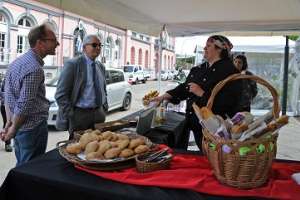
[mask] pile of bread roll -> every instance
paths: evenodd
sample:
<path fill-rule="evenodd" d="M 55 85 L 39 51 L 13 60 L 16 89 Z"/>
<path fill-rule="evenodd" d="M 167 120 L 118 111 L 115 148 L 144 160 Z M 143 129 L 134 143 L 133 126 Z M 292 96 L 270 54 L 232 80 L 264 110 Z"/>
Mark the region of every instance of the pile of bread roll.
<path fill-rule="evenodd" d="M 126 158 L 149 151 L 149 147 L 146 143 L 145 139 L 142 137 L 131 138 L 125 134 L 117 133 L 109 131 L 106 131 L 102 133 L 98 130 L 86 130 L 80 138 L 78 142 L 67 145 L 66 151 L 71 154 L 78 154 L 84 152 L 86 160 L 101 160 L 119 158 Z"/>

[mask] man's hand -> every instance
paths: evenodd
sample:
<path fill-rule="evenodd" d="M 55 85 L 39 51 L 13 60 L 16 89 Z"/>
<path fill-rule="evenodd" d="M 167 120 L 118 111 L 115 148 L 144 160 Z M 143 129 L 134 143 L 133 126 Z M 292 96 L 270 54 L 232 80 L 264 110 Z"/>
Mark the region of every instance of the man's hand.
<path fill-rule="evenodd" d="M 200 97 L 202 97 L 204 93 L 204 91 L 198 84 L 191 82 L 192 83 L 188 83 L 189 87 L 189 92 L 190 92 Z"/>
<path fill-rule="evenodd" d="M 4 141 L 4 139 L 6 132 L 5 134 L 5 129 L 2 129 L 0 132 L 0 139 Z"/>
<path fill-rule="evenodd" d="M 16 128 L 14 127 L 12 122 L 10 121 L 9 120 L 6 124 L 4 129 L 0 131 L 0 136 L 1 140 L 6 141 L 7 141 L 14 137 L 16 133 Z"/>
<path fill-rule="evenodd" d="M 15 134 L 16 136 L 16 132 L 17 132 L 15 127 L 14 126 L 10 126 L 7 131 L 5 135 L 4 136 L 3 141 L 8 141 L 13 138 L 14 138 Z"/>

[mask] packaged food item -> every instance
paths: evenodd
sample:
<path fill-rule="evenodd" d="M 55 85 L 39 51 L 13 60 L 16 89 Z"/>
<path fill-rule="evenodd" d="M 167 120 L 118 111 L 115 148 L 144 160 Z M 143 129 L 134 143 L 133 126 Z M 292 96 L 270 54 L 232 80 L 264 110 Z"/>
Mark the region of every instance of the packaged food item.
<path fill-rule="evenodd" d="M 222 151 L 226 153 L 230 153 L 232 149 L 227 145 L 225 144 L 223 145 L 222 146 Z"/>
<path fill-rule="evenodd" d="M 161 103 L 159 107 L 156 108 L 155 122 L 158 124 L 163 124 L 166 120 L 166 103 L 164 102 L 162 103 Z"/>
<path fill-rule="evenodd" d="M 216 133 L 217 131 L 220 127 L 222 122 L 221 122 L 220 118 L 219 118 L 212 113 L 207 107 L 202 107 L 198 112 L 196 111 L 197 114 L 199 119 L 200 124 L 205 128 L 211 133 Z"/>
<path fill-rule="evenodd" d="M 244 132 L 238 140 L 239 141 L 244 141 L 250 138 L 256 134 L 260 134 L 267 126 L 265 122 L 262 123 L 262 124 L 255 129 L 249 132 Z"/>
<path fill-rule="evenodd" d="M 239 139 L 241 135 L 243 132 L 244 131 L 248 129 L 248 126 L 245 124 L 241 124 L 239 125 L 235 125 L 231 127 L 231 137 L 234 139 Z"/>
<path fill-rule="evenodd" d="M 231 120 L 233 124 L 233 125 L 242 124 L 248 125 L 249 124 L 253 121 L 254 117 L 251 113 L 247 112 L 239 112 L 235 114 Z"/>
<path fill-rule="evenodd" d="M 250 131 L 249 132 L 256 128 L 261 124 L 264 122 L 267 124 L 273 119 L 273 116 L 272 111 L 270 111 L 264 115 L 260 117 L 259 117 L 252 122 L 252 123 L 248 125 L 248 130 L 246 131 Z"/>
<path fill-rule="evenodd" d="M 229 140 L 231 136 L 228 132 L 224 123 L 220 123 L 220 126 L 214 134 L 215 135 L 219 137 L 221 137 L 227 140 L 228 138 Z"/>
<path fill-rule="evenodd" d="M 144 107 L 145 106 L 149 106 L 150 102 L 150 100 L 158 96 L 159 94 L 160 93 L 156 90 L 152 90 L 146 94 L 145 95 L 142 99 Z"/>
<path fill-rule="evenodd" d="M 240 147 L 239 150 L 239 154 L 242 156 L 244 156 L 248 154 L 251 150 L 251 148 L 247 147 Z"/>
<path fill-rule="evenodd" d="M 210 149 L 215 150 L 216 149 L 216 145 L 212 143 L 209 143 L 209 148 L 212 148 Z"/>
<path fill-rule="evenodd" d="M 257 146 L 256 151 L 259 153 L 264 153 L 265 151 L 265 146 L 262 144 L 261 144 Z"/>

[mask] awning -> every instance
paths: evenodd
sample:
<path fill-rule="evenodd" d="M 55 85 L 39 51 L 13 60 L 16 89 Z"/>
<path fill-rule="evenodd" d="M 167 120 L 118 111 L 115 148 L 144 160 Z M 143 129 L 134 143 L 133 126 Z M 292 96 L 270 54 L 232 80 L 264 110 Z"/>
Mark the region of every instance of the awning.
<path fill-rule="evenodd" d="M 215 32 L 226 31 L 225 35 L 242 35 L 251 35 L 282 35 L 300 33 L 300 0 L 202 0 L 71 0 L 38 0 L 38 1 L 91 19 L 121 28 L 133 30 L 158 37 L 163 24 L 167 24 L 168 32 L 171 36 L 186 36 L 197 35 Z"/>

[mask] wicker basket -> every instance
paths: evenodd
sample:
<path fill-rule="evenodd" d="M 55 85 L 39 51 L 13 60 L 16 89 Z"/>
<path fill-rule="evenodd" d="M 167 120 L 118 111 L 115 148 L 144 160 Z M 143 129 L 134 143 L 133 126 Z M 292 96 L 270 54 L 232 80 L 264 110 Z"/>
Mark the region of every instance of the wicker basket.
<path fill-rule="evenodd" d="M 136 168 L 138 172 L 142 173 L 151 172 L 151 171 L 167 169 L 170 167 L 170 162 L 171 164 L 172 157 L 171 157 L 167 159 L 162 162 L 147 162 L 143 159 L 141 158 L 145 158 L 145 156 L 147 156 L 148 152 L 147 154 L 140 155 L 136 157 Z"/>
<path fill-rule="evenodd" d="M 267 181 L 273 160 L 276 156 L 277 143 L 278 132 L 267 138 L 262 137 L 241 142 L 236 140 L 225 140 L 221 138 L 214 137 L 214 135 L 209 133 L 207 129 L 203 129 L 203 133 L 202 148 L 210 163 L 213 169 L 213 173 L 220 182 L 227 185 L 243 189 L 248 189 L 258 187 L 262 185 Z M 214 99 L 217 94 L 227 82 L 228 82 L 240 79 L 251 79 L 268 88 L 272 95 L 273 99 L 273 109 L 272 111 L 274 119 L 279 117 L 280 108 L 278 101 L 278 95 L 275 89 L 266 81 L 259 77 L 250 75 L 234 74 L 217 84 L 213 90 L 206 106 L 211 110 Z M 248 147 L 252 150 L 246 155 L 242 156 L 239 153 L 239 147 Z M 228 145 L 231 149 L 231 153 L 226 153 L 222 151 L 222 145 Z M 265 146 L 265 150 L 262 154 L 257 152 L 257 147 L 262 144 Z"/>

